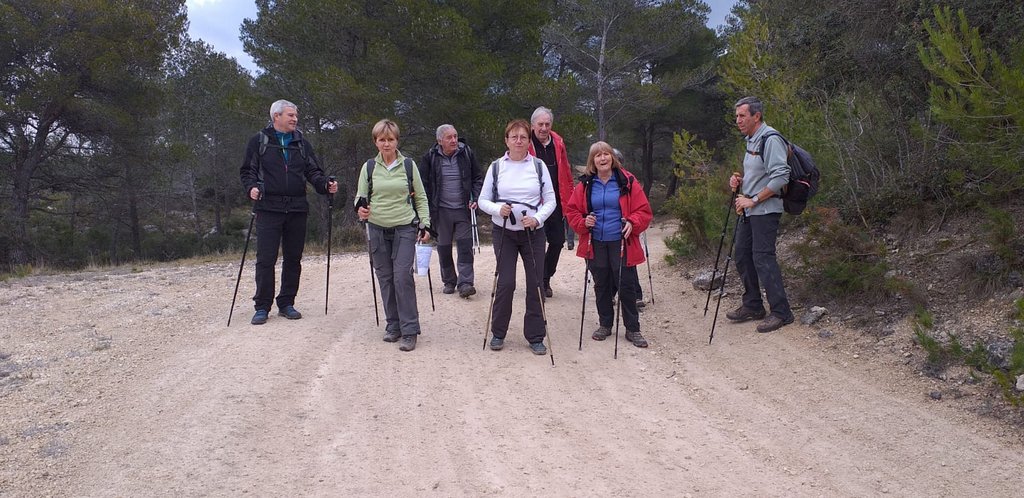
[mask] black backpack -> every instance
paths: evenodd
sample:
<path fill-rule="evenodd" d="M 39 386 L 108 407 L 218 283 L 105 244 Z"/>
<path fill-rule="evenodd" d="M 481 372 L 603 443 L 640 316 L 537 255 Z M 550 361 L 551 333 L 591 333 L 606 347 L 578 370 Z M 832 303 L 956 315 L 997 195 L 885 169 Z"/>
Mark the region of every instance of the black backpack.
<path fill-rule="evenodd" d="M 513 202 L 498 198 L 498 193 L 497 181 L 498 179 L 498 170 L 497 166 L 500 162 L 500 159 L 493 161 L 490 167 L 492 174 L 492 202 L 498 203 Z M 540 196 L 543 200 L 543 192 L 544 184 L 542 174 L 542 170 L 545 166 L 543 161 L 538 158 L 534 157 L 534 164 L 538 180 Z M 529 207 L 536 211 L 540 207 L 517 201 L 514 202 Z"/>
<path fill-rule="evenodd" d="M 811 155 L 804 149 L 788 141 L 778 132 L 772 131 L 767 133 L 762 137 L 758 151 L 750 153 L 762 157 L 766 140 L 773 136 L 779 136 L 787 146 L 787 162 L 791 170 L 788 184 L 781 195 L 784 206 L 784 211 L 792 215 L 800 215 L 804 210 L 809 200 L 818 192 L 820 183 L 820 171 L 817 167 Z"/>

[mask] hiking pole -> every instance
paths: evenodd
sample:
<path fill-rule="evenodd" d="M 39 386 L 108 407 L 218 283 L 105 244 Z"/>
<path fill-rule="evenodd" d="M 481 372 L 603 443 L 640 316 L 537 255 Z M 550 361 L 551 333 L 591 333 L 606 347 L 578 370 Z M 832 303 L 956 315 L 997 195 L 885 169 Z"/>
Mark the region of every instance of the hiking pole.
<path fill-rule="evenodd" d="M 432 311 L 436 311 L 432 283 L 432 278 L 430 270 L 430 266 L 428 262 L 427 270 L 428 286 L 431 303 Z M 425 229 L 420 229 L 423 231 L 428 231 Z M 415 267 L 415 260 L 414 265 Z"/>
<path fill-rule="evenodd" d="M 236 300 L 242 273 L 246 257 L 248 247 L 256 215 L 255 208 L 258 201 L 262 199 L 264 187 L 263 182 L 257 182 L 257 188 L 258 192 L 257 199 L 253 201 L 249 226 L 241 260 L 231 305 L 227 326 L 230 327 L 234 307 Z"/>
<path fill-rule="evenodd" d="M 584 326 L 586 303 L 587 291 L 589 287 L 590 279 L 590 272 L 589 265 L 590 259 L 585 258 L 585 283 L 583 291 L 583 296 L 581 308 L 580 333 L 579 340 L 579 346 L 578 350 L 581 351 L 582 347 Z M 588 232 L 590 232 L 590 257 L 594 258 L 593 247 L 593 242 L 592 229 L 588 227 Z M 594 213 L 590 213 L 586 216 L 594 215 Z"/>
<path fill-rule="evenodd" d="M 623 235 L 620 245 L 620 260 L 618 280 L 618 286 L 616 290 L 617 303 L 616 308 L 615 322 L 616 326 L 615 333 L 615 343 L 613 359 L 617 359 L 618 340 L 619 336 L 620 322 L 620 315 L 622 303 L 622 278 L 623 268 L 626 258 L 626 239 Z M 622 217 L 620 221 L 624 228 L 626 220 Z"/>
<path fill-rule="evenodd" d="M 494 273 L 492 284 L 492 289 L 490 299 L 490 304 L 488 308 L 487 324 L 485 330 L 483 345 L 483 350 L 486 350 L 487 346 L 487 337 L 491 327 L 492 312 L 496 291 L 496 285 L 498 278 L 498 264 L 500 264 L 503 247 L 504 232 L 508 221 L 508 217 L 503 217 L 501 240 L 498 246 L 497 258 Z"/>
<path fill-rule="evenodd" d="M 328 314 L 329 289 L 331 254 L 332 232 L 332 215 L 334 194 L 328 193 L 328 233 L 327 256 L 327 265 L 325 291 L 325 315 Z M 328 185 L 336 180 L 336 176 L 328 176 Z"/>
<path fill-rule="evenodd" d="M 471 220 L 471 229 L 472 243 L 476 253 L 480 255 L 481 249 L 480 244 L 480 240 L 477 217 L 476 208 L 470 208 Z M 471 204 L 474 202 L 471 194 L 470 199 Z"/>
<path fill-rule="evenodd" d="M 649 281 L 649 285 L 651 300 L 651 304 L 655 303 L 653 287 L 653 281 L 651 273 L 651 269 L 650 256 L 649 249 L 647 241 L 647 232 L 645 231 L 641 236 L 644 248 L 647 265 Z"/>
<path fill-rule="evenodd" d="M 366 236 L 367 251 L 369 259 L 370 277 L 372 288 L 372 293 L 374 300 L 374 305 L 376 325 L 379 327 L 379 314 L 377 296 L 376 282 L 374 273 L 374 269 L 372 261 L 372 252 L 368 220 L 361 220 L 360 223 L 364 224 Z M 356 208 L 364 207 L 368 207 L 368 201 L 364 198 L 360 198 L 356 204 Z"/>
<path fill-rule="evenodd" d="M 551 339 L 551 335 L 548 330 L 547 325 L 545 302 L 542 287 L 542 267 L 536 264 L 536 256 L 534 252 L 534 247 L 532 241 L 532 233 L 536 229 L 527 228 L 526 233 L 531 255 L 538 279 L 537 286 L 538 299 L 540 303 L 545 335 L 548 340 L 548 350 L 550 357 L 552 366 L 554 366 L 553 349 Z M 521 220 L 526 218 L 527 210 L 521 210 Z"/>
<path fill-rule="evenodd" d="M 735 228 L 734 226 L 733 236 L 723 272 L 722 276 L 723 280 L 719 290 L 718 302 L 717 302 L 711 330 L 709 338 L 709 346 L 712 342 L 716 324 L 722 298 L 723 298 L 725 286 L 729 265 L 732 262 L 736 236 L 736 232 L 740 223 L 743 221 L 742 212 L 737 214 L 737 220 Z"/>
<path fill-rule="evenodd" d="M 716 257 L 715 264 L 709 285 L 706 302 L 704 310 L 704 316 L 706 317 L 709 307 L 710 300 L 714 282 L 717 275 L 720 257 L 727 231 L 728 226 L 734 206 L 738 191 L 738 185 L 736 189 L 733 187 L 729 203 L 729 207 L 726 213 L 725 220 L 721 234 Z M 734 172 L 732 176 L 739 176 L 739 172 Z"/>

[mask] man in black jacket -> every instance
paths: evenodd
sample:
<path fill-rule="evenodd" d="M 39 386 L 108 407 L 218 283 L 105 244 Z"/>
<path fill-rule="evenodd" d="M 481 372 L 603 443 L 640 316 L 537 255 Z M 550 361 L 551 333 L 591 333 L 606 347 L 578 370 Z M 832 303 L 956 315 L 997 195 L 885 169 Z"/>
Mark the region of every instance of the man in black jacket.
<path fill-rule="evenodd" d="M 476 209 L 483 178 L 477 161 L 471 148 L 459 139 L 457 131 L 451 124 L 443 124 L 437 128 L 436 135 L 437 143 L 430 148 L 418 165 L 427 195 L 432 223 L 438 233 L 437 246 L 444 294 L 453 294 L 457 289 L 460 296 L 466 298 L 476 293 L 473 268 L 474 260 L 470 212 Z M 453 239 L 457 247 L 458 255 L 458 267 L 457 272 L 452 253 Z"/>
<path fill-rule="evenodd" d="M 251 322 L 254 326 L 266 323 L 274 299 L 275 267 L 280 246 L 283 255 L 280 291 L 276 298 L 279 314 L 289 319 L 298 319 L 303 316 L 294 307 L 301 271 L 301 260 L 304 247 L 308 209 L 305 184 L 307 180 L 320 194 L 334 194 L 339 189 L 336 182 L 330 182 L 320 166 L 312 148 L 297 129 L 298 111 L 294 104 L 285 100 L 278 100 L 272 104 L 270 111 L 272 123 L 249 140 L 244 161 L 240 169 L 241 182 L 249 196 L 255 203 L 257 238 L 255 312 Z"/>

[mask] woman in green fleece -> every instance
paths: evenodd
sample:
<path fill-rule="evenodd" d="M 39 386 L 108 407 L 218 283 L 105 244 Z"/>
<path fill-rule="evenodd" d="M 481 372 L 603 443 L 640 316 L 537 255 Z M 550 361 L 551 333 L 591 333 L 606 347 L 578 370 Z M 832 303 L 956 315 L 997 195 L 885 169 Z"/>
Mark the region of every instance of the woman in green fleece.
<path fill-rule="evenodd" d="M 418 169 L 412 159 L 406 158 L 398 150 L 399 127 L 393 122 L 384 118 L 373 126 L 372 135 L 379 154 L 365 163 L 359 175 L 356 208 L 360 220 L 368 223 L 367 231 L 370 244 L 371 259 L 379 284 L 386 320 L 386 330 L 383 340 L 389 342 L 400 341 L 399 350 L 412 351 L 415 347 L 420 330 L 414 278 L 412 273 L 416 241 L 428 242 L 430 236 L 425 228 L 430 226 L 428 203 Z"/>

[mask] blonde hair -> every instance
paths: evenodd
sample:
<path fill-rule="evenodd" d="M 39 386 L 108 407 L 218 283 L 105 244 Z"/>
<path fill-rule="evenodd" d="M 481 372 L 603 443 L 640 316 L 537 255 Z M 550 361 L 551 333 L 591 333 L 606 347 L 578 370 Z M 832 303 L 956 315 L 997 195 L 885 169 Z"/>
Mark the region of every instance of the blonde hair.
<path fill-rule="evenodd" d="M 397 140 L 399 137 L 399 128 L 396 123 L 388 119 L 382 119 L 375 124 L 372 129 L 372 136 L 375 141 L 382 136 L 389 134 L 393 136 Z"/>
<path fill-rule="evenodd" d="M 589 175 L 595 175 L 597 171 L 594 159 L 597 154 L 601 152 L 608 152 L 612 157 L 612 169 L 621 169 L 621 162 L 615 153 L 615 149 L 607 143 L 602 141 L 598 141 L 591 145 L 586 163 L 584 172 Z"/>

